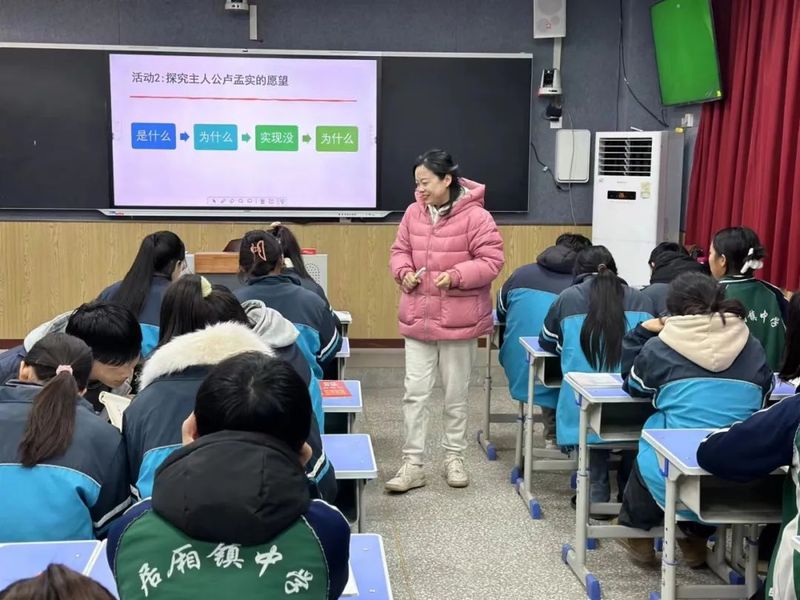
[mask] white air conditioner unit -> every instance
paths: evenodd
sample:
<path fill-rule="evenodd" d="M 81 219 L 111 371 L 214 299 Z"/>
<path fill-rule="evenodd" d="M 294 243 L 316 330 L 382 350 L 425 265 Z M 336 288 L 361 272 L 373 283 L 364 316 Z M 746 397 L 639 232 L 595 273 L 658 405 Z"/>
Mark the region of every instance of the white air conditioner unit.
<path fill-rule="evenodd" d="M 620 275 L 629 285 L 639 287 L 650 283 L 649 255 L 653 248 L 662 241 L 679 241 L 684 139 L 682 134 L 670 131 L 652 132 L 596 132 L 593 202 L 592 239 L 594 244 L 606 246 L 614 257 Z"/>

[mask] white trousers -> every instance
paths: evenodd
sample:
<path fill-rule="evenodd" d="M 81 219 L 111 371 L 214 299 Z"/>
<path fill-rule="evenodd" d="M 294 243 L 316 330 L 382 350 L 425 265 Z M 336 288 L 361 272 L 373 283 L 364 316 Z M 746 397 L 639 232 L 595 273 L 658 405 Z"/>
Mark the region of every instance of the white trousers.
<path fill-rule="evenodd" d="M 444 390 L 443 427 L 442 445 L 448 456 L 462 456 L 467 446 L 466 439 L 469 383 L 477 352 L 476 340 L 463 340 L 428 342 L 405 338 L 405 393 L 403 404 L 406 437 L 403 452 L 404 458 L 413 464 L 422 465 L 429 420 L 429 399 L 436 380 L 437 365 Z"/>

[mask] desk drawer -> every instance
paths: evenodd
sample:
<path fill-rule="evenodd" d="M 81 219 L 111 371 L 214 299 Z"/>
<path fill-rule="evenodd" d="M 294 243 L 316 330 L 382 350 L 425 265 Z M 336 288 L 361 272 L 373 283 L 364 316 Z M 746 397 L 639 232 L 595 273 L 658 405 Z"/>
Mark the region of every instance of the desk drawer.
<path fill-rule="evenodd" d="M 711 476 L 699 476 L 679 477 L 678 482 L 679 501 L 706 523 L 766 523 L 781 522 L 782 508 L 783 474 L 776 474 L 748 483 L 740 483 L 727 481 Z"/>

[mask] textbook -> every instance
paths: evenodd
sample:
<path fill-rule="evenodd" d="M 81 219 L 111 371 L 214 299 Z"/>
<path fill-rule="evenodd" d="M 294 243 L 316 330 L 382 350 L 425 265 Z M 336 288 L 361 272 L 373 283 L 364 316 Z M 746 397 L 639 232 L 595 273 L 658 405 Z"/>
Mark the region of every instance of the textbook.
<path fill-rule="evenodd" d="M 352 396 L 344 381 L 338 380 L 322 380 L 320 383 L 322 398 L 339 398 L 350 397 Z"/>
<path fill-rule="evenodd" d="M 616 387 L 622 385 L 622 379 L 620 375 L 615 373 L 571 373 L 570 376 L 577 384 L 585 388 L 598 387 Z"/>
<path fill-rule="evenodd" d="M 124 411 L 127 409 L 131 402 L 130 398 L 107 392 L 101 392 L 99 396 L 100 403 L 106 408 L 109 420 L 113 425 L 121 431 L 122 429 L 122 419 Z"/>

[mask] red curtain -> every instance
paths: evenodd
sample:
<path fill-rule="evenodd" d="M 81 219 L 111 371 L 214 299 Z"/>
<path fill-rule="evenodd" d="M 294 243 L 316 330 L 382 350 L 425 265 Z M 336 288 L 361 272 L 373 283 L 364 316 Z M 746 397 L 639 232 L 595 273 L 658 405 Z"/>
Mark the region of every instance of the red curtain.
<path fill-rule="evenodd" d="M 777 285 L 793 289 L 800 287 L 800 153 L 797 145 L 800 132 L 800 3 L 795 0 L 713 0 L 724 100 L 704 105 L 694 155 L 688 200 L 686 242 L 707 247 L 715 231 L 728 226 L 746 225 L 757 232 L 768 253 L 765 269 L 758 274 Z"/>

